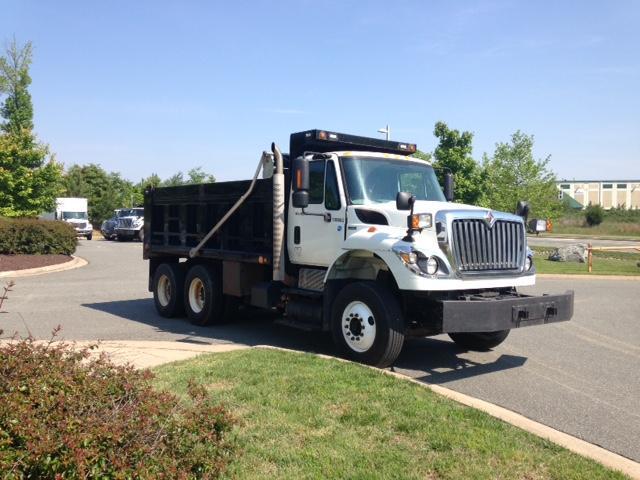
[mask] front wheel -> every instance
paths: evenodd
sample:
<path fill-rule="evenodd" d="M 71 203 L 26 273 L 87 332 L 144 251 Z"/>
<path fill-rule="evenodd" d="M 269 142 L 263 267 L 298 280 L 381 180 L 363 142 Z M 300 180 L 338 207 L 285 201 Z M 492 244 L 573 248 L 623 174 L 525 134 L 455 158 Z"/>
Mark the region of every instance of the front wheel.
<path fill-rule="evenodd" d="M 388 289 L 375 282 L 367 281 L 350 283 L 336 296 L 332 310 L 332 333 L 334 342 L 343 355 L 353 360 L 383 368 L 392 365 L 398 356 L 403 346 L 405 325 L 402 312 L 397 300 Z"/>
<path fill-rule="evenodd" d="M 144 229 L 140 229 L 137 235 L 138 240 L 141 242 L 145 241 L 144 240 Z"/>
<path fill-rule="evenodd" d="M 459 346 L 468 350 L 477 351 L 487 351 L 499 345 L 506 339 L 509 334 L 510 330 L 499 330 L 501 331 L 489 332 L 459 333 L 449 333 L 450 338 Z"/>
<path fill-rule="evenodd" d="M 88 234 L 86 237 L 87 240 L 92 240 L 92 234 Z"/>

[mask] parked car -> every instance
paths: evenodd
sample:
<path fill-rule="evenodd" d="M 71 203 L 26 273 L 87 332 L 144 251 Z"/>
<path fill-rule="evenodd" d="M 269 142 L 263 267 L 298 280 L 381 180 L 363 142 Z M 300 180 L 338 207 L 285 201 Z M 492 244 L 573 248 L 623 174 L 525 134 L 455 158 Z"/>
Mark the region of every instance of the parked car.
<path fill-rule="evenodd" d="M 143 242 L 144 231 L 143 227 L 144 223 L 144 208 L 140 207 L 141 208 L 124 209 L 120 212 L 115 229 L 116 236 L 119 241 L 137 239 Z"/>
<path fill-rule="evenodd" d="M 114 216 L 104 221 L 101 226 L 101 232 L 103 236 L 106 240 L 112 240 L 116 238 L 116 234 L 115 230 L 117 223 L 118 218 L 121 216 L 121 212 L 125 209 L 114 209 Z"/>

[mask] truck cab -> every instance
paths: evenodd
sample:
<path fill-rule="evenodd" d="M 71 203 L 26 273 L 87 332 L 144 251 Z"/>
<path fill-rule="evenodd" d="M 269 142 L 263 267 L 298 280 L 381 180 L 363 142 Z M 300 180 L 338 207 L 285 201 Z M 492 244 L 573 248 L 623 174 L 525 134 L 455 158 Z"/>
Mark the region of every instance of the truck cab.
<path fill-rule="evenodd" d="M 454 187 L 451 174 L 445 174 L 442 188 L 431 163 L 411 156 L 417 145 L 312 129 L 291 135 L 289 155 L 284 155 L 272 144 L 272 153 L 264 152 L 253 181 L 157 189 L 145 195 L 145 257 L 151 259 L 149 285 L 161 315 L 174 316 L 183 306 L 189 319 L 200 324 L 215 323 L 229 317 L 227 306 L 243 304 L 281 312 L 280 322 L 303 329 L 330 332 L 339 351 L 348 358 L 378 366 L 391 366 L 400 353 L 405 337 L 447 334 L 463 348 L 482 350 L 493 348 L 505 340 L 511 329 L 568 320 L 573 314 L 573 292 L 539 296 L 523 295 L 517 288 L 535 284 L 533 253 L 527 247 L 524 216 L 452 202 Z M 256 179 L 262 169 L 263 179 Z"/>
<path fill-rule="evenodd" d="M 56 206 L 55 219 L 63 221 L 70 224 L 74 229 L 78 237 L 84 237 L 88 240 L 92 240 L 93 227 L 88 218 L 88 202 L 86 198 L 70 197 L 62 197 L 56 199 Z"/>

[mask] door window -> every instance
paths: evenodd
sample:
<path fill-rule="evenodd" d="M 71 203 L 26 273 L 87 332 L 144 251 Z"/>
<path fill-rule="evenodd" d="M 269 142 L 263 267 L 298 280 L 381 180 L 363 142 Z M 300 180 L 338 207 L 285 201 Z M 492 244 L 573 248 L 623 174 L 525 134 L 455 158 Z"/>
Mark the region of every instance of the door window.
<path fill-rule="evenodd" d="M 324 188 L 325 166 L 326 160 L 315 160 L 310 162 L 309 171 L 309 204 L 319 204 L 323 203 L 324 197 Z"/>
<path fill-rule="evenodd" d="M 339 210 L 341 207 L 340 197 L 335 166 L 333 161 L 328 161 L 326 168 L 325 191 L 325 207 L 329 210 Z"/>

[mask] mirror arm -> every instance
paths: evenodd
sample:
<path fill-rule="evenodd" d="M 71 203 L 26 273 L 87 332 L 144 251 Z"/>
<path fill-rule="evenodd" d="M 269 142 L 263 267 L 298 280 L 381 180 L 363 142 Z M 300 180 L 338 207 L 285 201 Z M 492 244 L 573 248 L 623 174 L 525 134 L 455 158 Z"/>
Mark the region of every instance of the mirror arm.
<path fill-rule="evenodd" d="M 402 239 L 403 241 L 411 243 L 414 242 L 413 234 L 414 230 L 411 225 L 413 214 L 414 214 L 415 196 L 411 195 L 410 206 L 410 213 L 408 217 L 407 218 L 408 227 L 406 236 Z"/>

